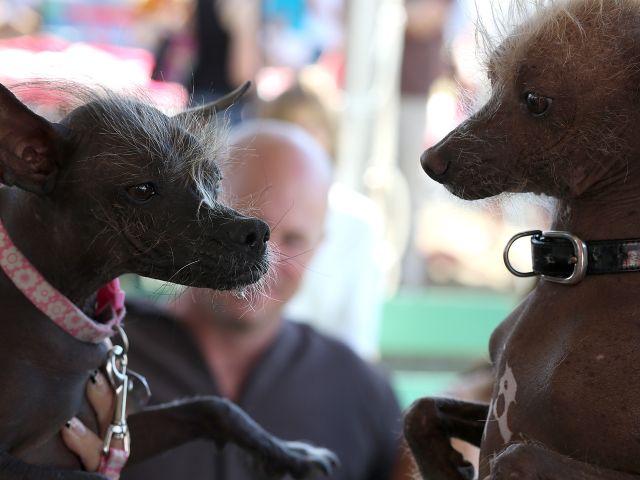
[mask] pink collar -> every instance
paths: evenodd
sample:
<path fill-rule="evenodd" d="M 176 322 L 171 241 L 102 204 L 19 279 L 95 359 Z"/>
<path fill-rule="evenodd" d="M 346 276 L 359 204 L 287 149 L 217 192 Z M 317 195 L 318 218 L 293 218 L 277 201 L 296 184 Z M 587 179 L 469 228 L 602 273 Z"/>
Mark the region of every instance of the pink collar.
<path fill-rule="evenodd" d="M 80 341 L 94 343 L 99 343 L 116 333 L 115 327 L 119 325 L 125 314 L 124 301 L 125 294 L 120 288 L 118 278 L 114 279 L 98 291 L 96 303 L 96 316 L 108 318 L 107 322 L 99 323 L 86 316 L 79 308 L 47 282 L 44 278 L 22 254 L 12 242 L 2 222 L 0 222 L 0 267 L 17 288 L 44 314 L 50 318 L 55 324 Z"/>

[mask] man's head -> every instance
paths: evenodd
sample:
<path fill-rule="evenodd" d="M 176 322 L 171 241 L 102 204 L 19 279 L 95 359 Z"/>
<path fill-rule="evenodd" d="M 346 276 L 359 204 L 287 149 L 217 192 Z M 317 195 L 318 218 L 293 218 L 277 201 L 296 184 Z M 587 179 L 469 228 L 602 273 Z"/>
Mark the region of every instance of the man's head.
<path fill-rule="evenodd" d="M 205 309 L 212 309 L 214 320 L 231 328 L 247 328 L 279 317 L 284 306 L 297 290 L 313 254 L 323 238 L 328 191 L 332 179 L 330 162 L 324 149 L 308 134 L 297 126 L 280 122 L 262 120 L 245 123 L 232 133 L 232 162 L 224 173 L 223 184 L 227 201 L 239 210 L 248 212 L 268 223 L 272 231 L 271 242 L 273 249 L 272 273 L 264 285 L 264 293 L 249 299 L 240 298 L 230 293 L 214 293 L 212 301 L 211 293 L 197 292 L 193 296 Z"/>

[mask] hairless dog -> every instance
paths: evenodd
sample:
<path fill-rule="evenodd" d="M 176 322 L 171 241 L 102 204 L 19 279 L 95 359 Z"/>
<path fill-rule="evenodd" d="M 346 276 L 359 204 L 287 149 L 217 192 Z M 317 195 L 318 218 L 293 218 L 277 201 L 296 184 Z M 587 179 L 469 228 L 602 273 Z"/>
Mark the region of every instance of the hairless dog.
<path fill-rule="evenodd" d="M 216 164 L 225 157 L 225 133 L 214 113 L 228 107 L 247 86 L 218 102 L 169 117 L 145 103 L 106 93 L 98 94 L 69 113 L 58 123 L 52 123 L 32 111 L 6 88 L 0 85 L 0 181 L 6 186 L 0 187 L 0 373 L 0 478 L 4 480 L 53 478 L 62 479 L 103 478 L 99 475 L 80 471 L 79 460 L 64 448 L 58 431 L 75 414 L 95 430 L 97 422 L 83 394 L 90 372 L 104 365 L 108 349 L 99 332 L 110 334 L 113 318 L 123 315 L 122 308 L 108 302 L 115 289 L 112 280 L 127 271 L 191 286 L 233 290 L 256 282 L 268 269 L 267 253 L 268 227 L 260 220 L 242 215 L 216 201 L 221 172 Z M 131 464 L 197 438 L 210 440 L 219 447 L 230 441 L 247 450 L 268 473 L 303 478 L 318 472 L 330 473 L 336 460 L 327 450 L 274 438 L 249 419 L 239 408 L 221 398 L 200 397 L 140 411 L 129 416 L 129 426 L 133 439 Z"/>
<path fill-rule="evenodd" d="M 536 8 L 494 48 L 488 66 L 492 94 L 485 106 L 422 155 L 421 162 L 426 173 L 462 199 L 479 199 L 507 192 L 532 192 L 557 198 L 552 232 L 530 232 L 534 272 L 543 274 L 535 288 L 491 336 L 489 348 L 496 381 L 490 405 L 473 404 L 445 398 L 424 398 L 414 404 L 405 418 L 405 434 L 423 477 L 430 480 L 471 479 L 473 470 L 449 445 L 453 436 L 481 447 L 479 479 L 618 480 L 640 479 L 640 376 L 636 367 L 640 362 L 640 274 L 628 273 L 640 270 L 640 86 L 640 0 L 563 0 L 532 2 Z"/>

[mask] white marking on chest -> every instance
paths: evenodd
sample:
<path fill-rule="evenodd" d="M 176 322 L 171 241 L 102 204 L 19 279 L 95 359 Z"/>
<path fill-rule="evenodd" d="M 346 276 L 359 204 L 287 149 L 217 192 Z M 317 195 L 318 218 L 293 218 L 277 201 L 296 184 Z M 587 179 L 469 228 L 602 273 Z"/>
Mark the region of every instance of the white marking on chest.
<path fill-rule="evenodd" d="M 512 404 L 516 403 L 517 383 L 512 370 L 507 363 L 503 374 L 499 381 L 498 389 L 498 393 L 490 405 L 490 413 L 497 421 L 500 433 L 505 443 L 509 442 L 513 434 L 508 425 L 508 416 L 509 410 Z"/>

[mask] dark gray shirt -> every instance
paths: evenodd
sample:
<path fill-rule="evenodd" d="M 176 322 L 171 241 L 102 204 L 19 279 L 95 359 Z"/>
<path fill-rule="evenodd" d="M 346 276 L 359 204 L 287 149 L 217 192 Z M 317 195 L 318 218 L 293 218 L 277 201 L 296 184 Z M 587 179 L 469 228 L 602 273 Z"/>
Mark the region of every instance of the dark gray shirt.
<path fill-rule="evenodd" d="M 388 480 L 397 457 L 400 439 L 400 410 L 396 399 L 386 379 L 343 344 L 320 334 L 308 326 L 292 322 L 284 322 L 281 331 L 251 373 L 242 390 L 238 404 L 261 425 L 270 432 L 285 440 L 301 440 L 333 450 L 341 459 L 341 468 L 330 478 L 337 480 Z M 131 341 L 130 367 L 146 376 L 153 392 L 152 403 L 156 404 L 195 395 L 220 395 L 217 386 L 189 333 L 163 310 L 150 304 L 133 303 L 128 305 L 126 329 Z M 216 452 L 212 443 L 197 441 L 173 450 L 144 463 L 125 469 L 122 480 L 176 479 L 256 480 L 262 478 L 251 466 L 242 451 L 229 444 L 221 453 Z"/>

